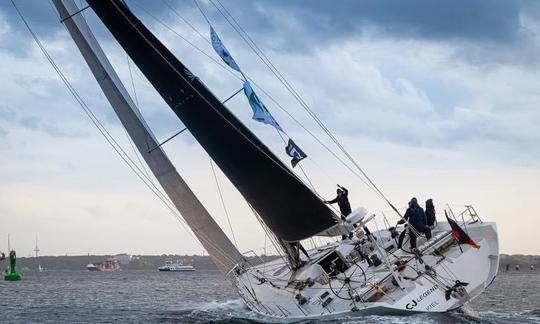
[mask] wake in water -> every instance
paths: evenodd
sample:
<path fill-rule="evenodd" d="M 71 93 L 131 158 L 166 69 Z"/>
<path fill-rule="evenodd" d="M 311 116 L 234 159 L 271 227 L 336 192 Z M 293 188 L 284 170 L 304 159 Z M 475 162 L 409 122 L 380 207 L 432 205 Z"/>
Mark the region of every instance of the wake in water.
<path fill-rule="evenodd" d="M 511 313 L 500 313 L 492 311 L 484 312 L 479 312 L 473 309 L 470 305 L 466 305 L 459 310 L 451 313 L 433 314 L 420 313 L 412 315 L 400 316 L 342 316 L 329 319 L 286 321 L 288 323 L 335 323 L 358 324 L 362 323 L 387 324 L 415 324 L 434 323 L 451 324 L 455 323 L 472 324 L 486 324 L 490 323 L 499 324 L 508 323 L 515 320 L 515 318 L 519 318 L 519 323 L 540 323 L 540 309 L 536 309 L 531 311 Z M 170 313 L 160 319 L 167 321 L 178 321 L 188 323 L 199 323 L 203 322 L 222 323 L 284 323 L 284 319 L 274 319 L 260 316 L 249 310 L 240 299 L 236 299 L 223 302 L 214 301 L 202 304 L 195 308 Z"/>
<path fill-rule="evenodd" d="M 295 320 L 263 317 L 249 310 L 240 299 L 236 299 L 223 302 L 214 301 L 202 304 L 197 307 L 169 313 L 160 319 L 168 321 L 179 321 L 187 323 L 199 323 L 203 322 L 222 323 L 292 323 L 347 323 L 351 324 L 362 323 L 372 323 L 399 324 L 408 323 L 412 324 L 431 323 L 484 323 L 481 319 L 477 322 L 466 320 L 475 318 L 473 309 L 467 310 L 468 314 L 463 317 L 458 314 L 420 314 L 401 316 L 341 316 L 316 320 Z"/>

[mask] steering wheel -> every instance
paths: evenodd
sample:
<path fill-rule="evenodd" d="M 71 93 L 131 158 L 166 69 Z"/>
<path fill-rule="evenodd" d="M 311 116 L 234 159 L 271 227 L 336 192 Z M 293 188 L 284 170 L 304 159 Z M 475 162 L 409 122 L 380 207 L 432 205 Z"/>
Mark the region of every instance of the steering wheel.
<path fill-rule="evenodd" d="M 356 263 L 350 267 L 354 267 L 354 269 L 348 276 L 345 272 L 336 274 L 335 276 L 330 276 L 329 285 L 330 289 L 335 296 L 341 299 L 346 300 L 351 300 L 355 297 L 350 293 L 353 289 L 351 284 L 360 284 L 354 286 L 358 286 L 362 287 L 367 285 L 367 280 L 366 275 L 364 271 L 361 266 Z M 334 282 L 334 284 L 331 283 Z"/>

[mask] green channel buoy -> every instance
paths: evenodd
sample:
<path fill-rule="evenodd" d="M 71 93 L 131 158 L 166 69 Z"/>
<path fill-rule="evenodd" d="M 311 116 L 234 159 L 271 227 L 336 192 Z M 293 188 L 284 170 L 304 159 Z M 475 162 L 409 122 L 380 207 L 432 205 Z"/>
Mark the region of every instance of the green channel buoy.
<path fill-rule="evenodd" d="M 10 271 L 3 278 L 7 281 L 18 281 L 22 280 L 22 275 L 18 272 L 16 270 L 16 254 L 14 250 L 12 250 L 9 255 L 10 265 Z"/>

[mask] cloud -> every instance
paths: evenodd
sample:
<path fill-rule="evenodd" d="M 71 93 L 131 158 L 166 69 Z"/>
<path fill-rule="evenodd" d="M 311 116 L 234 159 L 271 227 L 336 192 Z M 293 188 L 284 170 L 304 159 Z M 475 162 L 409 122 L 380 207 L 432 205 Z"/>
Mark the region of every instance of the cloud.
<path fill-rule="evenodd" d="M 453 2 L 409 1 L 312 1 L 309 6 L 297 1 L 226 1 L 227 6 L 320 117 L 349 150 L 399 202 L 410 197 L 410 192 L 475 201 L 479 192 L 488 192 L 479 199 L 494 219 L 504 220 L 503 192 L 513 185 L 515 174 L 528 183 L 527 189 L 512 196 L 514 201 L 535 199 L 534 179 L 540 167 L 540 109 L 540 72 L 538 61 L 540 5 L 526 1 L 457 1 Z M 61 227 L 68 244 L 55 243 L 55 252 L 72 245 L 81 252 L 77 237 L 101 235 L 108 238 L 94 245 L 105 251 L 118 240 L 114 229 L 126 227 L 131 232 L 149 233 L 146 226 L 152 226 L 152 241 L 159 242 L 161 228 L 166 228 L 168 237 L 176 236 L 170 216 L 126 168 L 86 118 L 33 42 L 6 0 L 0 6 L 0 74 L 5 81 L 0 88 L 0 146 L 8 148 L 0 161 L 0 169 L 4 186 L 0 206 L 12 206 L 5 213 L 51 228 L 41 217 Z M 110 131 L 131 152 L 126 136 L 76 47 L 45 1 L 18 1 L 34 29 L 77 90 Z M 223 100 L 242 86 L 240 82 L 141 11 L 134 3 L 144 6 L 217 60 L 212 48 L 160 2 L 128 1 L 131 7 L 162 41 Z M 363 204 L 373 209 L 381 208 L 366 189 L 355 183 L 347 172 L 263 93 L 257 93 L 291 136 L 323 170 L 306 159 L 304 165 L 321 192 L 331 195 L 336 182 L 347 181 L 353 189 L 355 205 Z M 208 2 L 202 2 L 219 33 L 245 72 L 282 104 L 300 123 L 328 143 L 322 132 Z M 177 167 L 221 224 L 226 224 L 208 168 L 207 156 L 187 131 L 164 146 Z M 142 113 L 159 139 L 165 139 L 183 126 L 138 70 L 132 66 L 135 86 Z M 255 220 L 244 216 L 248 212 L 234 188 L 223 179 L 231 215 L 243 215 L 233 218 L 233 226 L 242 230 L 236 237 L 246 246 L 264 244 Z M 133 91 L 125 54 L 89 9 L 85 15 L 128 90 Z M 253 121 L 245 97 L 238 95 L 227 106 L 283 159 L 283 145 L 272 128 Z M 174 2 L 180 13 L 206 35 L 208 27 L 191 2 Z M 126 239 L 125 248 L 175 251 L 165 241 L 150 248 Z M 527 245 L 517 243 L 511 248 L 522 252 Z M 24 233 L 29 230 L 21 224 L 11 224 Z M 463 189 L 464 178 L 472 189 Z M 193 243 L 188 251 L 199 251 Z"/>
<path fill-rule="evenodd" d="M 401 1 L 381 0 L 356 1 L 350 0 L 337 3 L 321 0 L 310 1 L 308 6 L 304 2 L 281 1 L 230 1 L 226 3 L 227 8 L 247 31 L 252 34 L 258 43 L 264 44 L 263 48 L 293 52 L 301 52 L 325 49 L 335 44 L 352 38 L 369 37 L 401 39 L 412 39 L 472 45 L 480 43 L 488 44 L 497 49 L 503 48 L 507 51 L 516 46 L 526 44 L 530 36 L 523 28 L 523 15 L 537 15 L 540 9 L 529 1 L 496 1 L 466 0 L 439 2 L 424 0 Z M 220 32 L 230 35 L 234 32 L 226 23 L 212 2 L 206 2 L 205 10 L 215 24 L 220 26 Z M 166 7 L 156 6 L 153 10 L 164 16 Z M 189 12 L 195 21 L 203 19 L 197 13 Z M 184 12 L 190 9 L 183 3 L 178 10 Z M 528 55 L 514 48 L 513 53 Z M 483 52 L 485 59 L 491 57 L 488 52 Z M 498 59 L 497 54 L 492 59 Z"/>

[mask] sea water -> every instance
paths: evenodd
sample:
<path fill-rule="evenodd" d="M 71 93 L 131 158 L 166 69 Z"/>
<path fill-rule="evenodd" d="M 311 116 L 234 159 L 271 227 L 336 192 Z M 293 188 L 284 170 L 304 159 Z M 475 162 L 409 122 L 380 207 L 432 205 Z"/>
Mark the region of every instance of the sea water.
<path fill-rule="evenodd" d="M 23 273 L 23 282 L 8 282 L 0 281 L 0 323 L 185 323 L 254 323 L 267 321 L 249 311 L 242 303 L 230 285 L 220 273 L 211 271 L 200 271 L 185 273 L 129 270 L 111 273 L 76 271 L 52 271 Z M 346 317 L 318 322 L 328 323 L 540 323 L 540 271 L 525 270 L 500 273 L 493 285 L 482 295 L 471 303 L 464 312 L 447 314 L 422 314 L 406 316 L 380 316 Z"/>

